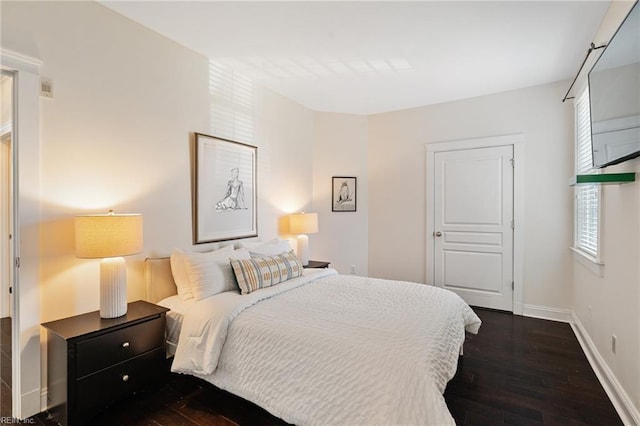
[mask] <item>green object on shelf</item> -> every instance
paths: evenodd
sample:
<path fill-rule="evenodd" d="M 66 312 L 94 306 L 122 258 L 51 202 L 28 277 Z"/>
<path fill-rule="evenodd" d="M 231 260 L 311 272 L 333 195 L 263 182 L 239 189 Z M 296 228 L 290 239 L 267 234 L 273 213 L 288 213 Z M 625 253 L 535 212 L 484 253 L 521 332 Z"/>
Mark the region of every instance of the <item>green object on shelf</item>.
<path fill-rule="evenodd" d="M 570 184 L 571 186 L 588 184 L 593 185 L 618 184 L 633 182 L 636 180 L 636 173 L 611 173 L 607 174 L 591 174 L 577 175 L 571 179 Z"/>

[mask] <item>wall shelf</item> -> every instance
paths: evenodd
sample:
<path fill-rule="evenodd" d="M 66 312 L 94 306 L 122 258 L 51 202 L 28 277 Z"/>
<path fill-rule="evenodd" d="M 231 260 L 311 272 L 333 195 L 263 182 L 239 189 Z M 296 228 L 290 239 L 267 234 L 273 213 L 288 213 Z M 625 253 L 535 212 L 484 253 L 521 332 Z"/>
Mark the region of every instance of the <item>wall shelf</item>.
<path fill-rule="evenodd" d="M 570 179 L 570 186 L 581 185 L 599 185 L 622 184 L 636 181 L 636 173 L 631 173 L 620 173 L 598 174 L 590 174 L 576 175 Z"/>

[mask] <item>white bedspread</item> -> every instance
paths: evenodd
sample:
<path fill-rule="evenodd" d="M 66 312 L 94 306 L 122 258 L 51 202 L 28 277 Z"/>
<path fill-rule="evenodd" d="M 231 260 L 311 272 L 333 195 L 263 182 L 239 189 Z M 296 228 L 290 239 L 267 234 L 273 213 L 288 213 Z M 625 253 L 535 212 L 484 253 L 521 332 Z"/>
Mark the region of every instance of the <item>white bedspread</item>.
<path fill-rule="evenodd" d="M 447 383 L 455 374 L 459 349 L 463 342 L 465 329 L 476 334 L 481 319 L 454 293 L 427 285 L 340 275 L 329 269 L 308 271 L 303 277 L 243 296 L 230 291 L 198 302 L 186 313 L 172 371 L 198 375 L 221 388 L 253 402 L 288 422 L 300 425 L 355 424 L 370 425 L 377 424 L 454 425 L 442 395 Z"/>

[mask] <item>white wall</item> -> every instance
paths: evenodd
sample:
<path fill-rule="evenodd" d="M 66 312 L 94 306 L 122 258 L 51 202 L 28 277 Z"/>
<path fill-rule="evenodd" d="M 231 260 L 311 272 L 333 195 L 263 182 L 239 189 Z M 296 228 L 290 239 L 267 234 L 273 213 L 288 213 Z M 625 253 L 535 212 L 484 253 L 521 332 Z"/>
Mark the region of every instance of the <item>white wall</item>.
<path fill-rule="evenodd" d="M 314 162 L 313 178 L 314 209 L 319 215 L 319 233 L 310 236 L 311 259 L 331 261 L 331 267 L 335 268 L 341 273 L 350 274 L 353 266 L 357 275 L 367 276 L 368 272 L 368 186 L 367 151 L 368 129 L 366 116 L 326 113 L 315 113 L 313 158 Z M 355 176 L 357 180 L 356 212 L 332 212 L 332 176 Z"/>
<path fill-rule="evenodd" d="M 640 339 L 640 181 L 632 184 L 603 186 L 601 202 L 601 257 L 604 264 L 602 277 L 593 272 L 591 268 L 586 267 L 584 261 L 575 255 L 572 264 L 574 278 L 572 300 L 574 310 L 578 320 L 600 356 L 619 384 L 623 399 L 628 398 L 628 402 L 635 408 L 636 422 L 640 421 Z M 613 2 L 604 18 L 595 39 L 597 43 L 609 40 L 633 4 L 628 2 Z M 640 171 L 640 158 L 623 164 L 606 168 L 605 173 Z M 611 337 L 614 333 L 618 338 L 616 354 L 612 352 Z"/>
<path fill-rule="evenodd" d="M 3 74 L 0 78 L 0 136 L 11 129 L 11 123 L 13 110 L 13 105 L 12 101 L 13 95 L 13 76 Z"/>
<path fill-rule="evenodd" d="M 207 59 L 121 16 L 97 3 L 75 2 L 2 2 L 2 46 L 43 60 L 41 74 L 54 81 L 54 99 L 41 99 L 40 178 L 43 194 L 28 194 L 42 209 L 41 219 L 28 225 L 39 235 L 41 244 L 39 273 L 42 322 L 99 309 L 99 261 L 78 259 L 74 255 L 73 215 L 89 212 L 104 212 L 111 207 L 117 212 L 135 212 L 144 214 L 144 253 L 128 258 L 128 300 L 144 298 L 143 259 L 148 256 L 166 256 L 175 247 L 205 250 L 214 245 L 192 247 L 191 180 L 190 147 L 192 132 L 215 133 L 211 119 L 212 97 L 209 93 L 209 65 Z M 267 240 L 278 235 L 280 217 L 286 213 L 310 207 L 312 203 L 312 173 L 313 113 L 305 108 L 258 86 L 254 92 L 254 140 L 249 142 L 258 146 L 259 236 Z"/>
<path fill-rule="evenodd" d="M 373 116 L 369 120 L 369 273 L 374 276 L 425 282 L 426 173 L 425 156 L 425 143 L 458 140 L 520 133 L 524 134 L 525 163 L 516 159 L 516 167 L 524 167 L 525 211 L 524 225 L 524 305 L 568 309 L 571 305 L 571 260 L 569 251 L 572 235 L 572 196 L 566 182 L 572 171 L 572 134 L 573 106 L 561 102 L 568 83 L 562 82 L 459 101 Z"/>
<path fill-rule="evenodd" d="M 574 273 L 574 284 L 573 303 L 575 313 L 602 358 L 638 410 L 640 411 L 640 269 L 640 197 L 640 183 L 636 182 L 631 184 L 602 186 L 601 229 L 602 249 L 601 258 L 604 265 L 602 276 L 598 276 L 576 256 L 573 263 Z M 640 173 L 640 159 L 622 165 L 606 168 L 606 172 L 636 171 Z M 613 353 L 611 339 L 612 334 L 617 336 L 617 350 Z"/>

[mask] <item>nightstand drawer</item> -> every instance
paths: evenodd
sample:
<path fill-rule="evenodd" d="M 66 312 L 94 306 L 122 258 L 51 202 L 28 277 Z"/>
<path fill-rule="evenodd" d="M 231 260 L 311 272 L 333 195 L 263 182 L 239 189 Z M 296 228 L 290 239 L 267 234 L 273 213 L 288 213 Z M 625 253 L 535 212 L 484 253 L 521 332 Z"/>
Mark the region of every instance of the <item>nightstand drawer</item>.
<path fill-rule="evenodd" d="M 79 342 L 76 347 L 77 354 L 76 359 L 77 377 L 79 378 L 126 360 L 151 350 L 164 347 L 164 317 L 157 318 Z"/>
<path fill-rule="evenodd" d="M 157 349 L 111 367 L 78 380 L 77 385 L 77 412 L 80 419 L 87 419 L 100 411 L 108 405 L 121 398 L 163 379 L 165 354 L 163 349 Z"/>

